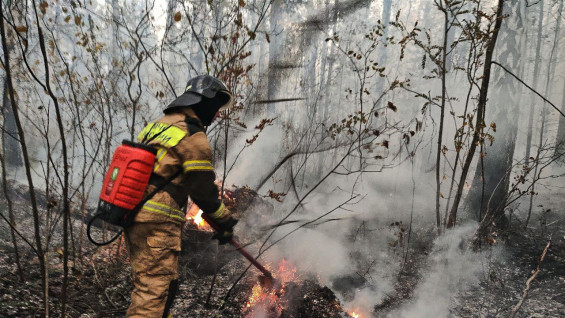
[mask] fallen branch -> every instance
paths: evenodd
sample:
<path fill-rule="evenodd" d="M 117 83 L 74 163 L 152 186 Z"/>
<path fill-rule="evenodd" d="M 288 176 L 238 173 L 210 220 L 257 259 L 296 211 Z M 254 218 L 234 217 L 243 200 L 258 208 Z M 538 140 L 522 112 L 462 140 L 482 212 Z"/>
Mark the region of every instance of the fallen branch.
<path fill-rule="evenodd" d="M 107 292 L 107 288 L 105 289 L 104 290 L 104 294 L 106 298 L 107 301 L 111 304 L 114 309 L 118 309 L 119 307 L 112 301 L 110 296 L 109 296 Z"/>
<path fill-rule="evenodd" d="M 523 291 L 522 297 L 518 303 L 512 310 L 510 314 L 509 318 L 514 318 L 517 312 L 521 307 L 527 296 L 532 282 L 536 277 L 540 271 L 540 267 L 542 263 L 551 244 L 551 238 L 550 238 L 544 250 L 538 263 L 536 271 L 532 274 L 532 275 L 526 282 L 526 286 L 524 290 Z"/>

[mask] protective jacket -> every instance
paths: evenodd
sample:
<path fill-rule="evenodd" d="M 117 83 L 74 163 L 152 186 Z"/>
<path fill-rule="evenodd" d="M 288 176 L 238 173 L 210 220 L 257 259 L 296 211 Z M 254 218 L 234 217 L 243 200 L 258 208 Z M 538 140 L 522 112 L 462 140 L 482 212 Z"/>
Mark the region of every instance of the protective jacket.
<path fill-rule="evenodd" d="M 183 223 L 185 219 L 185 212 L 181 209 L 185 206 L 188 196 L 206 213 L 216 218 L 221 217 L 225 210 L 223 203 L 219 198 L 219 191 L 214 182 L 215 174 L 212 162 L 212 152 L 203 128 L 200 122 L 191 109 L 187 109 L 186 113 L 171 113 L 153 123 L 148 124 L 138 136 L 139 141 L 158 135 L 149 144 L 158 148 L 153 175 L 146 193 L 150 193 L 158 186 L 165 183 L 181 169 L 182 171 L 176 178 L 161 191 L 157 193 L 144 205 L 135 218 L 135 222 L 172 222 Z"/>

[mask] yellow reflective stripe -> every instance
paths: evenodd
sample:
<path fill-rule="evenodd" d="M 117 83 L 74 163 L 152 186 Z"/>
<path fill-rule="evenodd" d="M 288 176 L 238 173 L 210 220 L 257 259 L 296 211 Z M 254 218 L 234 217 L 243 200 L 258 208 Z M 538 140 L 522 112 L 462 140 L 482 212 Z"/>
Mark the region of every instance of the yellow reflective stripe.
<path fill-rule="evenodd" d="M 157 153 L 156 155 L 156 159 L 153 171 L 156 172 L 160 166 L 160 162 L 166 154 L 167 152 L 167 150 L 163 148 L 160 148 Z"/>
<path fill-rule="evenodd" d="M 177 145 L 180 141 L 186 134 L 186 132 L 179 128 L 174 126 L 169 126 L 169 124 L 159 123 L 150 123 L 144 128 L 138 136 L 138 140 L 146 139 L 147 140 L 151 139 L 156 136 L 154 140 L 158 141 L 162 145 L 166 147 L 173 147 Z"/>
<path fill-rule="evenodd" d="M 211 161 L 207 160 L 188 160 L 183 163 L 183 165 L 190 164 L 207 164 L 211 165 Z"/>
<path fill-rule="evenodd" d="M 214 170 L 213 166 L 211 162 L 207 160 L 188 160 L 190 161 L 185 161 L 183 164 L 184 171 L 185 173 L 191 171 L 212 171 Z"/>
<path fill-rule="evenodd" d="M 214 213 L 209 214 L 210 217 L 214 219 L 218 219 L 222 217 L 224 214 L 226 210 L 224 205 L 222 202 L 220 206 Z"/>
<path fill-rule="evenodd" d="M 193 166 L 185 168 L 184 172 L 186 173 L 192 171 L 214 171 L 213 167 L 203 166 Z"/>
<path fill-rule="evenodd" d="M 185 221 L 185 218 L 183 217 L 172 214 L 156 209 L 151 208 L 146 206 L 144 206 L 143 209 L 156 213 L 160 214 L 173 218 L 178 219 L 182 221 Z"/>
<path fill-rule="evenodd" d="M 160 148 L 157 153 L 156 158 L 157 156 L 157 161 L 158 161 L 162 160 L 165 155 L 167 152 L 167 150 L 163 148 Z"/>
<path fill-rule="evenodd" d="M 161 208 L 184 215 L 184 212 L 176 209 L 172 208 L 171 207 L 161 203 L 149 200 L 149 201 L 146 202 L 145 205 L 149 204 L 159 208 Z"/>

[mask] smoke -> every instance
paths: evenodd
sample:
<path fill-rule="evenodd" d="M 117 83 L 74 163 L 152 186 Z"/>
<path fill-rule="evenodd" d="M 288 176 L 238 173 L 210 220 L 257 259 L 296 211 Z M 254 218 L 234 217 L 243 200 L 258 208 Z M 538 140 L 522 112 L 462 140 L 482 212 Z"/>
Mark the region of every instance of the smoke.
<path fill-rule="evenodd" d="M 388 317 L 414 318 L 419 317 L 448 317 L 452 303 L 452 298 L 461 292 L 478 283 L 483 269 L 482 265 L 483 259 L 481 255 L 467 249 L 467 245 L 476 228 L 476 224 L 472 223 L 448 231 L 435 240 L 432 251 L 428 258 L 428 265 L 429 269 L 422 274 L 423 279 L 416 288 L 411 301 L 397 310 L 389 314 Z"/>
<path fill-rule="evenodd" d="M 273 169 L 276 162 L 280 160 L 281 150 L 281 142 L 284 136 L 284 133 L 279 125 L 274 126 L 267 126 L 263 131 L 259 133 L 257 138 L 251 146 L 247 141 L 253 139 L 254 135 L 258 131 L 249 131 L 234 137 L 229 142 L 227 165 L 228 170 L 232 169 L 227 176 L 226 181 L 227 185 L 235 184 L 240 185 L 247 185 L 253 187 L 257 186 L 258 180 L 262 179 Z M 216 160 L 218 176 L 227 167 L 222 167 L 224 161 Z M 260 122 L 251 118 L 248 122 L 250 127 L 253 122 Z"/>

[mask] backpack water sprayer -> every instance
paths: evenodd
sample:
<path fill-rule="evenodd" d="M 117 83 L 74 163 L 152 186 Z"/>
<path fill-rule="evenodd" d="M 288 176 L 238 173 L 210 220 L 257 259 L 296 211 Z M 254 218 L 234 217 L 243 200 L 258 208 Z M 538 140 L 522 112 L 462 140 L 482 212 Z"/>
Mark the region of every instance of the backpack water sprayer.
<path fill-rule="evenodd" d="M 91 237 L 91 228 L 95 220 L 100 220 L 119 227 L 126 228 L 132 224 L 136 214 L 148 200 L 180 174 L 183 170 L 179 171 L 150 193 L 144 197 L 147 188 L 152 174 L 156 158 L 157 148 L 147 144 L 173 125 L 169 125 L 149 139 L 145 138 L 139 143 L 123 140 L 121 145 L 116 148 L 109 167 L 105 175 L 95 216 L 90 219 L 87 226 L 87 236 L 93 244 L 100 246 L 109 244 L 119 237 L 123 231 L 119 231 L 116 235 L 106 242 L 98 242 Z"/>

